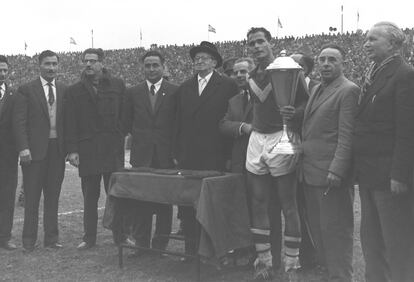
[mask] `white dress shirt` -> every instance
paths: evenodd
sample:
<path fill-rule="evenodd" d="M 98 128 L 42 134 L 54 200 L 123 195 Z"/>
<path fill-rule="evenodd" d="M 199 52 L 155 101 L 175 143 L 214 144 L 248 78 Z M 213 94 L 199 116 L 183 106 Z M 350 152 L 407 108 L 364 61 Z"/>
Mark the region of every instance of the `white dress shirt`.
<path fill-rule="evenodd" d="M 155 93 L 157 93 L 159 90 L 161 86 L 163 79 L 162 77 L 159 81 L 154 84 L 147 80 L 146 81 L 148 88 L 149 92 L 151 88 L 151 85 L 154 85 L 155 89 Z"/>
<path fill-rule="evenodd" d="M 49 82 L 40 76 L 40 79 L 43 87 L 46 100 L 47 102 L 49 98 L 49 88 L 48 84 Z M 56 87 L 55 80 L 54 78 L 51 82 L 53 91 L 54 101 L 56 101 Z"/>
<path fill-rule="evenodd" d="M 197 75 L 198 81 L 199 93 L 200 97 L 202 93 L 209 81 L 214 71 L 213 71 L 204 77 L 204 78 L 199 75 Z"/>

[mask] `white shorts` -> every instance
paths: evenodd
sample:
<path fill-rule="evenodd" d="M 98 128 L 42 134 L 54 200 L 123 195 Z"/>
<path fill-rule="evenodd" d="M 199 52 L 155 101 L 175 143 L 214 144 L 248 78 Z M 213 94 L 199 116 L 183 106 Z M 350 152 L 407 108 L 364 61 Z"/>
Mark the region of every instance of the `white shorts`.
<path fill-rule="evenodd" d="M 274 147 L 279 141 L 283 131 L 280 131 L 269 134 L 264 134 L 253 131 L 250 135 L 246 158 L 246 169 L 253 174 L 260 175 L 270 174 L 275 177 L 285 175 L 295 171 L 300 157 L 300 153 L 292 154 L 292 155 L 273 153 L 271 152 Z M 298 134 L 292 133 L 291 139 L 295 142 L 299 143 L 300 139 Z"/>

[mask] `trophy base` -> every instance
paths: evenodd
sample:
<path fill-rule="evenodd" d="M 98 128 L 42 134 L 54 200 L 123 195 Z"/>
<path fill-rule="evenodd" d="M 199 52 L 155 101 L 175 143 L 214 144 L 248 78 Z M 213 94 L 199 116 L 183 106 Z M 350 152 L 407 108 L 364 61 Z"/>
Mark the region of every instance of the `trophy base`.
<path fill-rule="evenodd" d="M 296 144 L 289 141 L 281 141 L 275 145 L 271 151 L 271 153 L 277 154 L 292 155 L 297 154 L 301 152 L 301 149 L 299 144 Z"/>

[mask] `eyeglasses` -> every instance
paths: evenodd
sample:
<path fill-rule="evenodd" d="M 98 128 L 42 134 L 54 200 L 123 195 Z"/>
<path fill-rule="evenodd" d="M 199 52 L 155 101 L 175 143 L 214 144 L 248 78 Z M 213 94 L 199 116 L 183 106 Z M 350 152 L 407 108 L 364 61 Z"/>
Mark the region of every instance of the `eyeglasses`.
<path fill-rule="evenodd" d="M 193 60 L 195 61 L 193 62 L 196 62 L 200 60 L 203 61 L 211 60 L 212 58 L 208 56 L 195 56 Z"/>
<path fill-rule="evenodd" d="M 82 61 L 86 64 L 91 63 L 89 64 L 94 64 L 98 62 L 98 60 L 92 59 L 85 59 Z"/>

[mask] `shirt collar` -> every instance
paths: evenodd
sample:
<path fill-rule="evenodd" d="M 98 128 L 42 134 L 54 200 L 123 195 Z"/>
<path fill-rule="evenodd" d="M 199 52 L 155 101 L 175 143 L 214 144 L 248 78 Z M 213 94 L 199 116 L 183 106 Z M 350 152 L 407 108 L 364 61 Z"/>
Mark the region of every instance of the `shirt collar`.
<path fill-rule="evenodd" d="M 211 72 L 203 78 L 198 74 L 197 77 L 199 83 L 201 79 L 205 79 L 206 80 L 206 84 L 208 83 L 214 71 Z"/>
<path fill-rule="evenodd" d="M 161 86 L 163 79 L 162 77 L 158 82 L 154 83 L 153 83 L 148 80 L 146 80 L 146 81 L 148 88 L 149 90 L 151 86 L 151 85 L 155 85 L 153 86 L 157 89 Z"/>
<path fill-rule="evenodd" d="M 40 77 L 40 81 L 41 79 L 42 86 L 47 86 L 48 83 L 50 83 L 41 76 Z M 54 78 L 51 82 L 51 83 L 54 88 L 55 84 L 55 80 Z"/>

